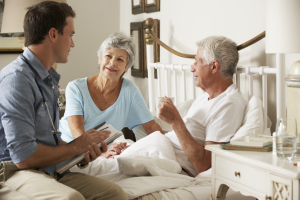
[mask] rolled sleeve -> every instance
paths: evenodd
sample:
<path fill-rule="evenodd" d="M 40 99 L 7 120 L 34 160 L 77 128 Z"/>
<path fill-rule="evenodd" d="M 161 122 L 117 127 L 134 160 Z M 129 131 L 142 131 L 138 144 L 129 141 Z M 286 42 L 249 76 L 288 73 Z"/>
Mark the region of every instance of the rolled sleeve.
<path fill-rule="evenodd" d="M 18 163 L 24 161 L 29 157 L 37 150 L 38 146 L 35 135 L 35 127 L 34 123 L 35 119 L 34 113 L 35 113 L 34 103 L 36 102 L 34 88 L 34 80 L 30 80 L 29 77 L 22 75 L 22 73 L 15 72 L 8 75 L 2 79 L 1 84 L 1 92 L 2 94 L 0 98 L 1 104 L 1 120 L 7 142 L 7 148 L 14 163 Z"/>

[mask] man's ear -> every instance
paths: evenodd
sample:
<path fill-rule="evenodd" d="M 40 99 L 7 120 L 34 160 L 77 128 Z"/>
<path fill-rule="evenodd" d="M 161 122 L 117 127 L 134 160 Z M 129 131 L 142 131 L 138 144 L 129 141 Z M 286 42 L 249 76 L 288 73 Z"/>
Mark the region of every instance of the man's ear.
<path fill-rule="evenodd" d="M 218 61 L 217 60 L 213 60 L 215 61 L 212 61 L 212 65 L 211 70 L 212 68 L 212 73 L 215 73 L 219 71 L 220 70 L 220 66 Z"/>
<path fill-rule="evenodd" d="M 55 28 L 51 28 L 48 33 L 49 38 L 51 42 L 55 42 L 55 41 L 57 37 L 58 32 L 57 31 Z"/>

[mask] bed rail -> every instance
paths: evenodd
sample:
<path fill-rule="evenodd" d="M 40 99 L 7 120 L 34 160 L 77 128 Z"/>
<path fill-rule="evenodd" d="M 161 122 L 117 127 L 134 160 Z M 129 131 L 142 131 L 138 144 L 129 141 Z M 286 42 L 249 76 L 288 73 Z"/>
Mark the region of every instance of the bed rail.
<path fill-rule="evenodd" d="M 276 74 L 277 72 L 276 68 L 270 68 L 267 66 L 264 66 L 260 67 L 237 67 L 236 72 L 236 84 L 239 90 L 240 88 L 240 75 L 244 73 L 244 74 L 248 75 L 248 102 L 253 96 L 253 76 L 254 74 L 258 74 L 262 76 L 262 97 L 263 109 L 263 113 L 264 129 L 268 128 L 267 127 L 268 116 L 267 114 L 268 112 L 267 107 L 268 109 L 267 103 L 268 99 L 267 94 L 268 94 L 267 89 L 267 76 L 270 74 Z"/>
<path fill-rule="evenodd" d="M 152 89 L 149 89 L 149 108 L 152 113 L 156 113 L 155 98 L 165 96 L 174 97 L 175 101 L 174 103 L 176 104 L 180 102 L 177 87 L 178 89 L 177 80 L 177 71 L 181 71 L 181 84 L 183 91 L 183 99 L 181 98 L 182 102 L 187 100 L 187 81 L 186 76 L 190 71 L 191 65 L 180 65 L 157 63 L 149 63 L 148 68 L 148 82 Z M 235 83 L 240 91 L 241 83 L 240 78 L 241 74 L 247 75 L 248 79 L 248 90 L 247 101 L 249 101 L 253 95 L 253 75 L 258 74 L 262 76 L 262 96 L 263 110 L 264 128 L 268 127 L 267 126 L 267 103 L 268 99 L 267 94 L 267 76 L 271 74 L 276 74 L 276 68 L 269 68 L 268 66 L 254 67 L 244 67 L 240 66 L 236 68 L 235 79 Z M 153 89 L 155 79 L 154 78 L 153 68 L 157 68 L 157 90 Z M 192 92 L 192 98 L 196 100 L 196 88 L 194 82 L 194 78 L 191 79 L 193 87 Z M 174 88 L 174 94 L 171 94 L 170 79 L 173 84 L 172 85 Z M 165 94 L 162 93 L 163 86 L 165 89 Z M 171 73 L 173 81 L 171 80 L 169 70 Z M 155 91 L 157 91 L 157 95 L 155 95 Z M 163 70 L 164 76 L 162 73 Z"/>

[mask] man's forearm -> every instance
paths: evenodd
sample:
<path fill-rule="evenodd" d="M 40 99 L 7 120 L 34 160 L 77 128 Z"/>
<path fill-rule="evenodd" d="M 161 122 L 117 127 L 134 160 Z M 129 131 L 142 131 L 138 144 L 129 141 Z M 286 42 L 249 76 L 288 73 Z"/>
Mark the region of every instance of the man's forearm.
<path fill-rule="evenodd" d="M 42 144 L 38 143 L 38 148 L 35 153 L 25 160 L 17 164 L 16 164 L 18 168 L 22 169 L 29 168 L 38 168 L 45 167 L 59 163 L 64 161 L 74 156 L 79 155 L 78 152 L 75 147 L 70 146 L 72 145 L 64 144 L 62 143 L 61 145 L 54 147 L 49 146 Z"/>
<path fill-rule="evenodd" d="M 203 146 L 195 141 L 195 140 L 189 132 L 186 127 L 182 119 L 177 122 L 173 124 L 172 123 L 172 128 L 176 134 L 183 149 L 187 157 L 194 167 L 198 173 L 205 171 L 211 167 L 211 156 L 210 152 L 206 151 Z"/>
<path fill-rule="evenodd" d="M 63 145 L 68 143 L 64 141 L 59 141 L 59 145 Z"/>
<path fill-rule="evenodd" d="M 103 141 L 108 137 L 111 132 L 107 130 L 101 131 L 96 131 L 92 129 L 82 134 L 82 135 L 78 138 L 71 143 L 65 144 L 61 141 L 59 146 L 54 147 L 48 146 L 38 143 L 38 148 L 35 153 L 33 153 L 30 157 L 23 161 L 17 164 L 17 167 L 21 169 L 28 168 L 37 168 L 44 167 L 56 164 L 66 160 L 74 156 L 80 155 L 88 151 L 90 152 L 90 157 L 86 154 L 85 158 L 86 162 L 90 162 L 91 158 L 93 160 L 97 158 L 97 157 L 101 155 L 101 151 L 97 144 Z"/>

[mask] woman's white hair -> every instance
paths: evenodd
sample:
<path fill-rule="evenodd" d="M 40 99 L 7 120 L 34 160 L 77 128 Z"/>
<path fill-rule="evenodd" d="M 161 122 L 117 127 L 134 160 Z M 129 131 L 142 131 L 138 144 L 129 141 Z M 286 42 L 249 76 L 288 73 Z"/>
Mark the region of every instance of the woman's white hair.
<path fill-rule="evenodd" d="M 202 50 L 202 59 L 207 63 L 205 64 L 210 64 L 213 60 L 217 60 L 219 62 L 221 70 L 220 72 L 223 77 L 226 78 L 232 78 L 239 60 L 239 54 L 237 50 L 237 44 L 231 40 L 223 36 L 212 36 L 201 40 L 196 43 L 198 47 Z"/>
<path fill-rule="evenodd" d="M 108 49 L 114 48 L 115 49 L 124 49 L 127 53 L 127 62 L 126 69 L 127 69 L 133 66 L 135 59 L 136 51 L 136 47 L 134 43 L 132 38 L 125 35 L 124 33 L 120 32 L 116 32 L 112 34 L 105 40 L 104 40 L 99 49 L 97 53 L 99 59 L 101 59 L 103 52 L 107 50 Z"/>

